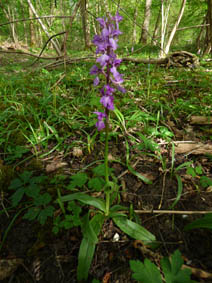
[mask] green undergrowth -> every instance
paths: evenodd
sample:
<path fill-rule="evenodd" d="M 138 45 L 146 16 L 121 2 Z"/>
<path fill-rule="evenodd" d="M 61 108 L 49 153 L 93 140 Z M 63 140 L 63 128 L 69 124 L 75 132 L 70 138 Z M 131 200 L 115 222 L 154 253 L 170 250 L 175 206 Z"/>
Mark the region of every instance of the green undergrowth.
<path fill-rule="evenodd" d="M 51 154 L 51 150 L 63 151 L 65 156 L 75 146 L 84 147 L 89 152 L 98 135 L 94 126 L 97 119 L 93 113 L 99 106 L 99 98 L 88 71 L 93 63 L 80 63 L 69 66 L 66 75 L 62 69 L 50 71 L 43 69 L 32 72 L 22 71 L 20 66 L 11 76 L 9 81 L 3 74 L 0 78 L 0 94 L 1 98 L 0 107 L 0 148 L 2 159 L 5 165 L 16 165 L 31 155 L 37 158 Z M 203 68 L 191 70 L 182 68 L 176 69 L 168 69 L 151 65 L 124 63 L 119 68 L 125 79 L 125 87 L 128 91 L 124 94 L 116 93 L 115 104 L 120 115 L 112 112 L 111 119 L 111 128 L 116 130 L 110 137 L 116 139 L 127 132 L 133 130 L 133 136 L 137 139 L 140 132 L 147 137 L 151 137 L 153 141 L 160 138 L 171 142 L 174 138 L 172 131 L 166 124 L 167 118 L 180 126 L 185 126 L 191 115 L 210 115 L 212 102 L 211 85 L 211 75 Z M 100 133 L 100 139 L 104 137 L 104 133 Z M 67 144 L 67 140 L 72 141 Z"/>
<path fill-rule="evenodd" d="M 79 63 L 68 66 L 66 74 L 62 68 L 49 71 L 45 69 L 34 71 L 23 71 L 20 66 L 11 73 L 9 81 L 6 74 L 1 73 L 0 80 L 0 171 L 1 175 L 0 189 L 8 195 L 11 207 L 5 207 L 1 213 L 7 213 L 15 208 L 18 216 L 20 211 L 24 210 L 24 218 L 32 221 L 36 221 L 42 225 L 49 224 L 53 233 L 57 234 L 66 229 L 85 225 L 92 231 L 95 241 L 100 230 L 94 225 L 106 210 L 101 200 L 87 196 L 86 200 L 80 195 L 81 191 L 91 194 L 101 194 L 102 189 L 105 185 L 103 167 L 105 132 L 97 132 L 95 127 L 96 116 L 93 112 L 99 109 L 99 97 L 97 89 L 93 87 L 93 79 L 90 75 L 89 71 L 93 63 Z M 120 152 L 111 157 L 111 164 L 117 163 L 146 184 L 153 183 L 131 167 L 131 161 L 135 161 L 139 155 L 150 157 L 159 162 L 163 173 L 169 175 L 176 180 L 177 188 L 177 196 L 169 208 L 173 209 L 180 200 L 183 189 L 181 174 L 182 170 L 186 171 L 197 183 L 196 189 L 209 187 L 212 183 L 211 179 L 204 176 L 203 169 L 195 165 L 195 160 L 175 165 L 175 148 L 172 142 L 176 140 L 173 126 L 183 131 L 192 115 L 198 115 L 209 116 L 212 110 L 211 75 L 202 67 L 193 70 L 180 68 L 176 69 L 168 69 L 152 65 L 128 63 L 121 63 L 120 70 L 125 79 L 124 87 L 128 91 L 124 94 L 118 92 L 115 96 L 115 111 L 111 114 L 110 125 L 109 146 L 112 153 L 114 147 L 119 147 Z M 138 224 L 127 220 L 121 214 L 117 217 L 118 211 L 127 208 L 121 206 L 120 197 L 121 184 L 117 180 L 113 168 L 110 173 L 111 179 L 119 185 L 114 187 L 112 194 L 113 211 L 109 215 L 123 231 L 126 223 L 126 234 L 132 236 Z M 70 166 L 75 160 L 78 166 L 67 175 L 60 170 L 50 173 L 45 171 L 44 160 L 53 158 L 58 155 L 62 156 L 62 161 L 68 161 Z M 93 222 L 85 219 L 86 202 L 100 210 Z M 171 156 L 169 161 L 164 158 L 158 145 L 161 141 L 171 147 Z M 212 133 L 203 126 L 201 140 L 212 139 Z M 0 250 L 13 223 L 13 219 L 5 234 Z M 132 220 L 136 220 L 131 206 L 130 211 Z M 143 264 L 139 263 L 141 270 L 148 262 Z M 77 161 L 77 157 L 81 157 L 82 161 Z M 73 153 L 78 148 L 78 155 Z"/>

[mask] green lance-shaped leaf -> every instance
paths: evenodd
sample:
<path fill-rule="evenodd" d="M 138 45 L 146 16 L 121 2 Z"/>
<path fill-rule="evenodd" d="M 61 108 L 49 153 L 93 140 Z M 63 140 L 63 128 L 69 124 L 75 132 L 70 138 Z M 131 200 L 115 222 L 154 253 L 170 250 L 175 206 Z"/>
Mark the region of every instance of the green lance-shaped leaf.
<path fill-rule="evenodd" d="M 140 240 L 146 244 L 147 243 L 151 243 L 155 242 L 156 239 L 155 236 L 143 227 L 140 225 L 130 220 L 123 216 L 116 216 L 112 218 L 117 226 L 125 233 L 131 237 L 137 240 Z"/>
<path fill-rule="evenodd" d="M 141 261 L 130 260 L 130 266 L 133 273 L 132 277 L 139 282 L 146 283 L 162 283 L 161 275 L 160 272 L 154 263 L 152 263 L 149 259 L 145 259 L 143 264 Z"/>
<path fill-rule="evenodd" d="M 128 166 L 127 166 L 129 171 L 134 175 L 140 179 L 145 183 L 148 184 L 152 184 L 152 181 L 147 178 L 138 172 L 136 171 L 128 164 Z"/>
<path fill-rule="evenodd" d="M 96 207 L 98 209 L 104 212 L 106 211 L 105 202 L 103 200 L 99 199 L 96 198 L 83 193 L 73 193 L 75 194 L 70 194 L 62 197 L 61 196 L 60 201 L 64 202 L 68 201 L 77 200 L 85 204 Z"/>
<path fill-rule="evenodd" d="M 78 258 L 77 277 L 78 281 L 85 280 L 87 280 L 88 276 L 88 274 L 95 250 L 95 247 L 98 241 L 98 236 L 100 232 L 105 219 L 104 215 L 100 214 L 97 214 L 89 221 L 88 217 L 84 218 L 83 229 L 83 234 L 84 236 L 81 243 Z"/>
<path fill-rule="evenodd" d="M 210 213 L 201 218 L 196 220 L 189 224 L 185 226 L 184 230 L 188 230 L 202 228 L 212 229 L 212 213 Z"/>

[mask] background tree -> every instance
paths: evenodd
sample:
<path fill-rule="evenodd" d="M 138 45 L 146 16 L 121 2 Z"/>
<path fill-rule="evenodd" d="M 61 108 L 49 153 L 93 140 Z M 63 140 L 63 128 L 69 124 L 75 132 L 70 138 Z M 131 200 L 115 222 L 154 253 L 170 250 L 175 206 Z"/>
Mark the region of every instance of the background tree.
<path fill-rule="evenodd" d="M 181 7 L 179 12 L 178 17 L 174 26 L 171 32 L 168 40 L 164 51 L 166 55 L 167 54 L 168 54 L 172 41 L 176 32 L 177 28 L 178 27 L 183 15 L 185 9 L 186 1 L 188 0 L 182 0 L 182 2 Z"/>
<path fill-rule="evenodd" d="M 88 0 L 81 0 L 81 13 L 82 23 L 84 39 L 85 49 L 89 49 L 91 45 L 90 36 L 90 29 L 89 16 L 87 11 L 88 9 Z"/>
<path fill-rule="evenodd" d="M 0 25 L 0 40 L 7 42 L 16 41 L 16 44 L 25 42 L 33 47 L 41 47 L 48 39 L 52 35 L 65 33 L 64 38 L 61 35 L 53 38 L 48 46 L 49 49 L 55 49 L 57 54 L 62 54 L 61 49 L 65 50 L 64 41 L 68 49 L 82 50 L 85 48 L 89 48 L 91 44 L 90 39 L 94 34 L 99 32 L 99 27 L 96 18 L 105 16 L 108 13 L 115 14 L 118 9 L 124 20 L 120 24 L 123 32 L 118 45 L 131 50 L 132 45 L 136 48 L 136 42 L 139 31 L 141 33 L 139 39 L 142 43 L 142 46 L 149 42 L 156 46 L 154 50 L 162 50 L 160 55 L 165 57 L 165 50 L 173 50 L 172 47 L 177 45 L 177 50 L 185 49 L 187 42 L 191 45 L 187 48 L 195 48 L 198 42 L 198 48 L 207 51 L 211 44 L 210 28 L 202 27 L 182 30 L 182 27 L 201 25 L 206 17 L 206 12 L 212 3 L 208 0 L 187 0 L 186 3 L 181 0 L 148 0 L 144 1 L 132 0 L 121 1 L 105 0 L 92 0 L 88 1 L 82 0 L 25 0 L 19 0 L 15 1 L 9 0 L 2 0 L 0 3 L 0 14 L 2 18 L 2 23 L 11 22 L 6 26 Z M 177 22 L 176 11 L 180 11 L 184 2 L 184 11 L 179 24 Z M 208 16 L 206 24 L 210 23 L 210 19 Z M 80 1 L 81 5 L 79 9 L 75 9 L 79 4 Z M 25 21 L 13 22 L 25 19 Z M 32 19 L 38 16 L 39 19 Z M 141 29 L 140 23 L 142 23 L 142 32 Z M 31 21 L 26 18 L 32 18 Z M 175 28 L 172 32 L 173 26 Z M 178 27 L 180 26 L 182 31 Z"/>
<path fill-rule="evenodd" d="M 147 43 L 147 40 L 149 32 L 149 27 L 151 14 L 151 10 L 152 0 L 146 0 L 145 10 L 144 15 L 144 19 L 142 28 L 141 35 L 139 42 L 145 44 Z"/>
<path fill-rule="evenodd" d="M 212 54 L 212 47 L 211 49 L 212 45 L 212 0 L 208 0 L 208 9 L 207 18 L 209 26 L 208 25 L 207 32 L 208 30 L 207 37 L 208 53 L 211 52 Z"/>

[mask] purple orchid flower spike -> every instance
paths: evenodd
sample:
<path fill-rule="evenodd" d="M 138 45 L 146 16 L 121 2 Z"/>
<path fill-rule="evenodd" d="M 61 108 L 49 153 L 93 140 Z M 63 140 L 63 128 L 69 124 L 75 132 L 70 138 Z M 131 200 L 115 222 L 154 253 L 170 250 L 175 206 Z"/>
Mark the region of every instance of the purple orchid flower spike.
<path fill-rule="evenodd" d="M 101 35 L 95 35 L 93 40 L 93 44 L 96 45 L 96 54 L 101 54 L 96 61 L 98 64 L 93 66 L 90 71 L 90 75 L 95 75 L 94 84 L 95 86 L 99 85 L 100 81 L 99 75 L 103 75 L 106 79 L 106 83 L 100 90 L 101 95 L 100 102 L 105 109 L 105 113 L 99 112 L 94 112 L 97 116 L 98 120 L 96 126 L 98 130 L 102 130 L 105 126 L 105 122 L 108 123 L 109 111 L 114 109 L 114 95 L 115 89 L 121 91 L 119 92 L 125 93 L 125 89 L 121 85 L 123 82 L 123 76 L 117 71 L 117 67 L 121 64 L 121 59 L 118 59 L 114 51 L 117 49 L 118 45 L 117 46 L 118 37 L 121 33 L 119 29 L 119 22 L 124 18 L 118 13 L 113 17 L 110 14 L 108 18 L 97 18 L 101 28 Z M 114 89 L 112 85 L 116 87 Z"/>

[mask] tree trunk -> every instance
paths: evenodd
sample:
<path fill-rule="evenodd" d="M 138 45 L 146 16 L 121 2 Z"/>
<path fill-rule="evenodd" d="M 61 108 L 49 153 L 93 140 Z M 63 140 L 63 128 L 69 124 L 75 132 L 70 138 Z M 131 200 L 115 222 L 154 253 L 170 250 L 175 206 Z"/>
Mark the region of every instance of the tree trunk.
<path fill-rule="evenodd" d="M 81 13 L 82 21 L 83 33 L 84 37 L 85 49 L 89 49 L 91 45 L 90 38 L 90 25 L 88 19 L 87 6 L 88 8 L 88 0 L 82 0 L 81 3 Z"/>
<path fill-rule="evenodd" d="M 146 0 L 146 3 L 144 15 L 144 20 L 142 28 L 141 36 L 139 42 L 145 44 L 147 43 L 147 39 L 149 34 L 149 26 L 151 14 L 151 8 L 152 0 Z"/>
<path fill-rule="evenodd" d="M 209 36 L 208 45 L 210 45 L 210 51 L 212 54 L 212 0 L 208 0 L 208 18 L 209 28 L 209 32 L 208 30 Z"/>
<path fill-rule="evenodd" d="M 136 42 L 136 34 L 137 36 L 136 31 L 136 21 L 138 13 L 138 0 L 136 0 L 135 3 L 134 13 L 133 18 L 133 25 L 132 40 L 132 44 L 133 46 Z"/>
<path fill-rule="evenodd" d="M 61 45 L 61 50 L 64 51 L 64 56 L 68 55 L 67 54 L 67 40 L 72 28 L 72 26 L 74 19 L 81 4 L 81 0 L 79 0 L 75 7 L 73 12 L 70 18 L 69 24 L 69 28 L 70 29 L 66 30 L 65 38 L 62 47 Z"/>
<path fill-rule="evenodd" d="M 101 11 L 103 15 L 104 14 L 108 15 L 109 13 L 109 9 L 108 0 L 98 0 L 104 2 L 102 4 L 104 5 L 101 5 L 101 9 L 102 7 Z"/>
<path fill-rule="evenodd" d="M 156 46 L 158 42 L 158 39 L 157 39 L 160 28 L 161 11 L 161 5 L 160 8 L 156 21 L 154 30 L 152 40 L 152 45 Z"/>
<path fill-rule="evenodd" d="M 32 11 L 32 13 L 36 16 L 34 17 L 38 17 L 39 18 L 38 21 L 40 24 L 40 25 L 47 36 L 50 37 L 50 34 L 49 34 L 47 29 L 45 25 L 44 25 L 42 21 L 39 17 L 39 16 L 36 11 L 34 7 L 31 2 L 31 0 L 27 0 L 29 6 Z M 56 51 L 59 56 L 61 56 L 61 52 L 59 47 L 57 43 L 53 40 L 51 40 L 52 44 Z"/>
<path fill-rule="evenodd" d="M 165 50 L 165 54 L 168 54 L 171 44 L 177 29 L 182 18 L 184 11 L 186 3 L 187 0 L 182 0 L 182 2 L 180 10 L 177 21 L 176 22 L 172 30 L 167 43 L 164 52 Z"/>
<path fill-rule="evenodd" d="M 196 40 L 197 54 L 201 54 L 202 50 L 201 41 L 202 43 L 202 37 L 204 32 L 205 26 L 204 26 L 207 22 L 206 18 L 205 18 L 201 27 L 200 30 L 199 34 Z"/>
<path fill-rule="evenodd" d="M 167 25 L 168 22 L 169 12 L 172 0 L 169 1 L 167 5 L 167 7 L 165 10 L 164 1 L 165 0 L 161 0 L 161 47 L 160 56 L 158 57 L 162 58 L 166 56 L 164 49 L 165 41 L 165 37 Z"/>
<path fill-rule="evenodd" d="M 19 44 L 18 41 L 17 34 L 16 36 L 15 24 L 13 23 L 14 19 L 14 12 L 9 5 L 7 8 L 7 10 L 3 8 L 3 12 L 4 12 L 8 20 L 9 21 L 11 22 L 10 25 L 11 36 L 14 43 L 16 47 L 17 48 Z"/>
<path fill-rule="evenodd" d="M 33 21 L 31 21 L 29 22 L 29 26 L 30 42 L 30 46 L 34 46 L 36 43 L 36 41 L 35 30 Z M 29 17 L 32 18 L 33 18 L 33 14 L 31 9 L 30 8 L 29 6 Z"/>

